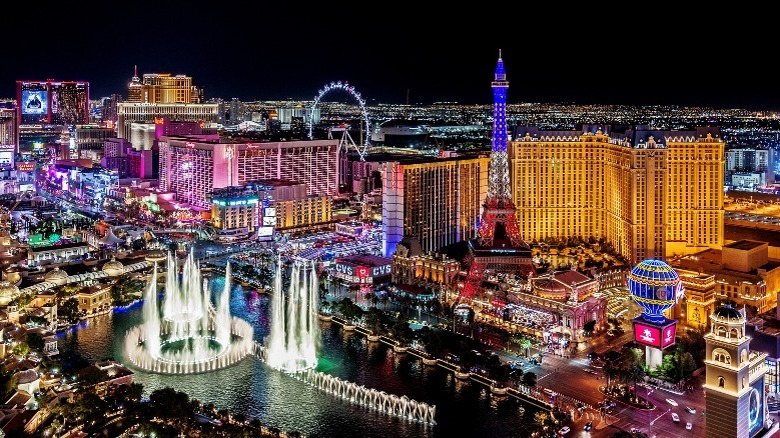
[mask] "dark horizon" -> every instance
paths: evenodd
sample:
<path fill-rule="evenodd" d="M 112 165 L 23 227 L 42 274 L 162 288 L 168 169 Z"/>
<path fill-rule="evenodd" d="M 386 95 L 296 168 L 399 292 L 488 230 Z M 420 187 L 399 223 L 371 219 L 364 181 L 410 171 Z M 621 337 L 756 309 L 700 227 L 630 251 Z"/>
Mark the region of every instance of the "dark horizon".
<path fill-rule="evenodd" d="M 139 75 L 153 73 L 191 76 L 194 85 L 204 90 L 205 97 L 251 101 L 284 100 L 311 101 L 327 83 L 341 81 L 354 86 L 368 104 L 431 104 L 438 101 L 488 105 L 492 103 L 491 79 L 501 49 L 509 83 L 507 103 L 557 103 L 710 107 L 719 109 L 780 110 L 780 91 L 772 69 L 764 65 L 765 50 L 756 35 L 714 34 L 683 23 L 667 32 L 609 28 L 610 32 L 576 26 L 580 17 L 557 17 L 560 25 L 524 22 L 516 29 L 482 22 L 475 16 L 464 22 L 423 19 L 407 9 L 382 11 L 381 19 L 355 11 L 340 12 L 331 17 L 311 11 L 286 11 L 282 5 L 269 6 L 261 15 L 224 10 L 207 11 L 155 4 L 152 14 L 142 8 L 129 8 L 119 14 L 101 9 L 75 9 L 62 5 L 49 6 L 34 22 L 37 28 L 50 31 L 30 33 L 27 20 L 11 20 L 5 29 L 10 35 L 24 35 L 6 48 L 4 68 L 0 69 L 0 98 L 15 98 L 16 80 L 89 81 L 92 100 L 116 93 L 126 97 L 128 84 L 137 65 Z"/>

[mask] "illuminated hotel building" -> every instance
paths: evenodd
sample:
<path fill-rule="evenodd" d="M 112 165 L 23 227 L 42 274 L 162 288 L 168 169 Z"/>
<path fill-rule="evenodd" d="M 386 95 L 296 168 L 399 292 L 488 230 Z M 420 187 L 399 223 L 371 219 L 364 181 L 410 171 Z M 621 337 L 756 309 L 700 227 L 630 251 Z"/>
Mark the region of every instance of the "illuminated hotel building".
<path fill-rule="evenodd" d="M 128 87 L 128 97 L 127 102 L 132 103 L 202 103 L 203 92 L 192 84 L 192 78 L 184 75 L 158 74 L 144 74 L 142 78 L 137 77 L 137 68 Z"/>
<path fill-rule="evenodd" d="M 63 81 L 48 80 L 44 81 L 17 81 L 17 102 L 19 102 L 18 121 L 19 125 L 28 124 L 72 125 L 89 123 L 89 83 L 81 81 Z"/>
<path fill-rule="evenodd" d="M 240 187 L 229 187 L 216 190 L 208 196 L 212 204 L 211 209 L 211 223 L 215 229 L 224 231 L 229 230 L 238 234 L 245 235 L 253 232 L 257 229 L 258 223 L 258 211 L 259 195 L 253 190 Z"/>
<path fill-rule="evenodd" d="M 674 258 L 670 261 L 686 287 L 695 286 L 690 293 L 687 289 L 681 306 L 675 306 L 672 317 L 686 320 L 688 325 L 702 325 L 707 323 L 707 319 L 718 304 L 730 303 L 739 308 L 745 307 L 750 315 L 765 313 L 777 307 L 780 290 L 780 262 L 768 258 L 768 243 L 749 240 L 739 240 L 723 245 L 722 250 L 708 249 L 692 255 Z"/>
<path fill-rule="evenodd" d="M 202 104 L 164 103 L 157 104 L 147 103 L 128 103 L 124 102 L 117 105 L 117 138 L 123 138 L 132 139 L 132 124 L 154 124 L 156 119 L 168 119 L 178 122 L 197 122 L 203 125 L 211 125 L 216 126 L 218 119 L 218 103 Z"/>
<path fill-rule="evenodd" d="M 474 237 L 481 211 L 482 202 L 487 194 L 489 155 L 466 156 L 441 159 L 413 157 L 382 163 L 381 168 L 383 193 L 382 198 L 382 216 L 384 236 L 383 253 L 386 257 L 392 257 L 398 243 L 405 237 L 417 238 L 424 252 L 434 252 L 445 246 L 451 245 Z"/>
<path fill-rule="evenodd" d="M 16 109 L 11 103 L 7 103 L 5 107 L 0 107 L 0 170 L 7 170 L 14 167 L 15 159 L 15 155 L 17 151 L 17 132 Z"/>
<path fill-rule="evenodd" d="M 218 188 L 233 186 L 241 186 L 253 181 L 273 179 L 290 180 L 306 184 L 309 195 L 333 196 L 337 194 L 337 158 L 338 140 L 324 140 L 252 143 L 236 142 L 221 142 L 217 136 L 196 137 L 176 136 L 161 136 L 159 142 L 160 150 L 159 183 L 161 190 L 176 193 L 176 200 L 204 210 L 209 210 L 211 206 L 206 195 Z"/>
<path fill-rule="evenodd" d="M 184 75 L 156 74 L 144 74 L 142 78 L 138 78 L 137 67 L 128 86 L 128 100 L 117 104 L 117 138 L 130 139 L 135 149 L 146 149 L 139 145 L 139 140 L 133 136 L 133 129 L 142 130 L 140 125 L 145 124 L 150 125 L 161 119 L 167 119 L 177 122 L 197 122 L 204 126 L 216 126 L 219 120 L 219 103 L 203 103 L 203 91 L 192 85 L 192 78 Z"/>
<path fill-rule="evenodd" d="M 723 214 L 724 142 L 720 137 L 718 128 L 702 127 L 687 131 L 665 131 L 639 127 L 615 133 L 608 127 L 585 126 L 582 130 L 560 131 L 547 131 L 534 127 L 517 127 L 514 141 L 510 141 L 510 175 L 521 235 L 528 241 L 542 241 L 547 238 L 576 236 L 604 238 L 632 263 L 647 259 L 659 259 L 723 246 Z"/>
<path fill-rule="evenodd" d="M 100 162 L 103 156 L 105 148 L 104 143 L 115 136 L 115 129 L 104 127 L 94 124 L 89 125 L 77 125 L 75 131 L 75 150 L 76 158 L 83 159 L 90 159 L 94 162 Z"/>

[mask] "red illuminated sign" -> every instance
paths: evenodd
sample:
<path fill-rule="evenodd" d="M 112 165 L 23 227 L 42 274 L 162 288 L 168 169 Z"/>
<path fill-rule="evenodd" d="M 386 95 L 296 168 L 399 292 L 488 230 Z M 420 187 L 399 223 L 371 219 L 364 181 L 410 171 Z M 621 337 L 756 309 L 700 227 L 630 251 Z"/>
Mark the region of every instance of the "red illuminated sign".
<path fill-rule="evenodd" d="M 651 325 L 634 320 L 634 340 L 640 344 L 662 349 L 665 349 L 675 343 L 676 327 L 676 321 L 671 324 L 660 326 Z"/>
<path fill-rule="evenodd" d="M 369 272 L 368 268 L 364 267 L 360 267 L 358 268 L 357 269 L 357 276 L 360 278 L 365 278 L 369 276 Z"/>
<path fill-rule="evenodd" d="M 661 345 L 662 349 L 674 344 L 675 340 L 676 325 L 670 325 L 672 326 L 665 327 L 663 331 L 663 335 Z"/>
<path fill-rule="evenodd" d="M 647 345 L 658 348 L 661 348 L 661 331 L 659 328 L 639 323 L 634 323 L 634 329 L 635 341 L 643 345 Z"/>

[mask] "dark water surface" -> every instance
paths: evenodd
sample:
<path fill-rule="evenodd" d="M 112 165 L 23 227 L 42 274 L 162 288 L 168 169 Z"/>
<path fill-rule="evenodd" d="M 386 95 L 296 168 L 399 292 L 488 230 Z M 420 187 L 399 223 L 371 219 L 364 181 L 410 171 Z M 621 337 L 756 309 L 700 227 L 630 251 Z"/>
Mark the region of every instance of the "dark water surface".
<path fill-rule="evenodd" d="M 207 373 L 188 375 L 164 375 L 135 370 L 134 380 L 143 385 L 145 393 L 168 386 L 206 403 L 212 403 L 219 409 L 227 409 L 234 413 L 243 412 L 248 419 L 259 418 L 263 423 L 283 430 L 336 438 L 395 437 L 526 437 L 525 427 L 532 422 L 535 409 L 508 397 L 497 398 L 478 383 L 457 380 L 451 373 L 439 367 L 426 366 L 409 354 L 396 355 L 384 344 L 367 342 L 364 336 L 353 332 L 345 332 L 335 323 L 323 322 L 322 327 L 322 345 L 320 350 L 318 370 L 365 386 L 436 406 L 436 426 L 407 421 L 352 404 L 327 394 L 269 367 L 255 357 L 250 357 L 231 367 Z M 78 328 L 59 335 L 60 352 L 76 351 L 92 362 L 111 357 L 125 364 L 122 347 L 125 332 L 142 322 L 142 304 L 91 319 Z M 269 331 L 270 297 L 247 291 L 236 285 L 231 292 L 231 313 L 250 322 L 254 326 L 256 340 L 263 340 Z M 212 290 L 221 292 L 224 278 L 211 279 Z"/>

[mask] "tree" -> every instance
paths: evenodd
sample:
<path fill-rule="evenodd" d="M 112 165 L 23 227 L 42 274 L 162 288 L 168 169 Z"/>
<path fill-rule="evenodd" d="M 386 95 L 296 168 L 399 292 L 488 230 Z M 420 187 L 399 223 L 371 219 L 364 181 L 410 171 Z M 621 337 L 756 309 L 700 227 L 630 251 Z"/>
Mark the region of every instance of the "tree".
<path fill-rule="evenodd" d="M 413 331 L 409 325 L 408 315 L 401 313 L 391 328 L 391 334 L 394 339 L 399 342 L 400 345 L 407 345 L 413 338 Z"/>
<path fill-rule="evenodd" d="M 440 355 L 443 349 L 442 345 L 442 341 L 438 333 L 426 325 L 416 332 L 416 335 L 424 347 L 426 352 L 435 358 Z"/>
<path fill-rule="evenodd" d="M 92 386 L 105 381 L 109 380 L 109 376 L 107 371 L 99 368 L 96 366 L 90 366 L 79 373 L 78 381 L 84 387 L 88 386 Z"/>
<path fill-rule="evenodd" d="M 375 307 L 370 307 L 366 313 L 364 319 L 366 326 L 372 333 L 376 335 L 380 334 L 384 331 L 384 327 L 382 319 L 382 312 Z"/>
<path fill-rule="evenodd" d="M 44 341 L 42 337 L 37 333 L 27 333 L 25 337 L 25 341 L 31 350 L 38 352 L 42 351 L 44 347 Z"/>
<path fill-rule="evenodd" d="M 49 320 L 42 316 L 33 315 L 29 315 L 27 318 L 27 324 L 33 326 L 42 326 L 44 327 L 49 325 Z"/>
<path fill-rule="evenodd" d="M 632 383 L 632 390 L 634 397 L 637 394 L 636 389 L 636 383 L 645 379 L 646 373 L 644 367 L 636 363 L 631 363 L 629 367 L 625 369 L 624 374 L 624 378 L 628 381 Z"/>
<path fill-rule="evenodd" d="M 364 312 L 362 308 L 356 304 L 354 302 L 351 298 L 346 297 L 341 300 L 337 302 L 337 309 L 348 323 L 353 324 L 362 316 Z"/>
<path fill-rule="evenodd" d="M 537 375 L 533 372 L 527 372 L 523 374 L 522 379 L 522 383 L 525 385 L 529 387 L 535 387 L 536 385 L 537 379 Z"/>
<path fill-rule="evenodd" d="M 74 297 L 68 299 L 61 304 L 58 308 L 58 317 L 63 319 L 71 323 L 78 322 L 79 316 L 78 299 Z"/>
<path fill-rule="evenodd" d="M 583 325 L 583 332 L 584 330 L 586 336 L 590 336 L 593 332 L 595 328 L 596 320 L 592 320 L 587 322 Z"/>
<path fill-rule="evenodd" d="M 679 382 L 690 377 L 693 371 L 697 368 L 696 363 L 691 353 L 678 350 L 673 352 L 675 353 L 664 355 L 661 366 L 661 372 L 670 380 L 674 382 Z"/>
<path fill-rule="evenodd" d="M 24 341 L 19 341 L 16 346 L 13 347 L 12 352 L 15 356 L 19 357 L 23 357 L 27 355 L 29 353 L 30 349 L 29 345 Z"/>
<path fill-rule="evenodd" d="M 607 388 L 611 390 L 612 384 L 611 386 L 612 379 L 621 376 L 621 369 L 611 360 L 606 360 L 602 369 L 604 375 L 608 381 Z"/>

